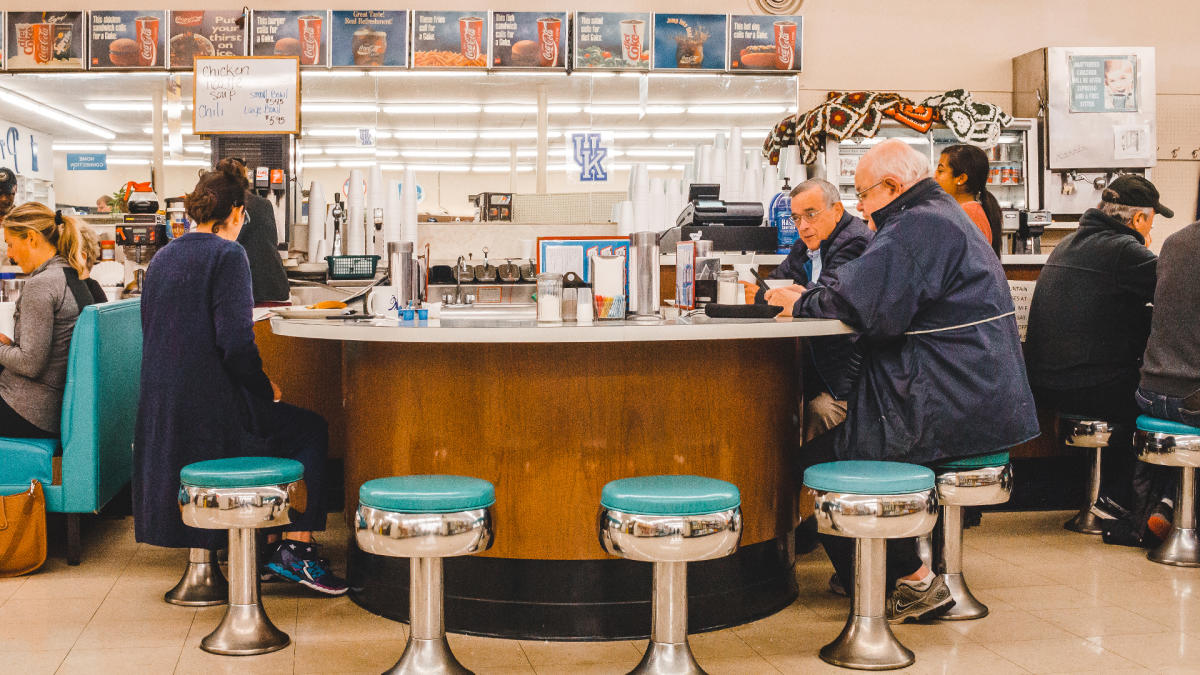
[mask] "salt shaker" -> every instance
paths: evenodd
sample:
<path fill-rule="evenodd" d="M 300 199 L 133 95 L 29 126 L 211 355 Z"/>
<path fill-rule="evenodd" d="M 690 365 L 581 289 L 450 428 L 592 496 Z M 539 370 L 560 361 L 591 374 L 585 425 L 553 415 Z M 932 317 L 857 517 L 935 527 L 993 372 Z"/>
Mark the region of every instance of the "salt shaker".
<path fill-rule="evenodd" d="M 592 292 L 590 288 L 585 287 L 577 289 L 576 319 L 579 324 L 591 324 L 594 317 L 594 312 Z"/>
<path fill-rule="evenodd" d="M 537 322 L 542 323 L 562 323 L 563 275 L 558 273 L 542 273 L 537 275 Z"/>

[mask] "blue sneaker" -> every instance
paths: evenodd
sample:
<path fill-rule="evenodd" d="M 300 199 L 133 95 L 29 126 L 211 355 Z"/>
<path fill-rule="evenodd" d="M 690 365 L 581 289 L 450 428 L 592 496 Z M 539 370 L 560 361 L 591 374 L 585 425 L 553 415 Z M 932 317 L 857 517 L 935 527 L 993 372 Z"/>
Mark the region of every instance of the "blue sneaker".
<path fill-rule="evenodd" d="M 348 590 L 348 585 L 344 580 L 334 574 L 330 568 L 328 561 L 318 556 L 316 545 L 285 540 L 277 549 L 266 566 L 266 570 L 284 580 L 295 582 L 327 595 L 338 596 L 345 594 Z"/>

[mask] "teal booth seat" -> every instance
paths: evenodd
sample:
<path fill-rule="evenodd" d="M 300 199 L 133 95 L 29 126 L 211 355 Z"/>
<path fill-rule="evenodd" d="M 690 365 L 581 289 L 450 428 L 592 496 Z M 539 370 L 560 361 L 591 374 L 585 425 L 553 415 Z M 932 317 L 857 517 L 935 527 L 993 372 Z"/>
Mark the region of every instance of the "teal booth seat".
<path fill-rule="evenodd" d="M 1010 460 L 1009 454 L 1007 450 L 993 453 L 959 458 L 940 464 L 937 468 L 947 470 L 969 470 L 1004 466 L 1008 464 Z"/>
<path fill-rule="evenodd" d="M 302 479 L 304 471 L 303 464 L 296 460 L 272 457 L 233 457 L 195 462 L 182 468 L 180 476 L 182 484 L 196 487 L 223 488 L 259 487 L 291 483 Z"/>
<path fill-rule="evenodd" d="M 15 492 L 35 478 L 43 482 L 48 511 L 68 514 L 68 561 L 77 565 L 79 553 L 78 514 L 99 512 L 131 479 L 133 435 L 138 407 L 142 345 L 140 300 L 135 299 L 88 306 L 81 313 L 74 328 L 69 354 L 61 420 L 61 441 L 0 438 L 0 493 Z M 61 448 L 61 482 L 52 485 L 53 457 Z"/>
<path fill-rule="evenodd" d="M 1200 428 L 1174 421 L 1143 415 L 1137 417 L 1136 424 L 1137 429 L 1153 433 L 1160 433 L 1175 436 L 1200 436 Z"/>
<path fill-rule="evenodd" d="M 813 489 L 827 492 L 866 495 L 889 495 L 913 493 L 933 489 L 936 480 L 932 470 L 923 466 L 899 462 L 851 460 L 823 463 L 809 467 L 804 473 L 803 484 Z"/>
<path fill-rule="evenodd" d="M 471 477 L 448 475 L 407 475 L 369 480 L 360 487 L 359 500 L 363 506 L 390 512 L 418 514 L 425 513 L 452 513 L 490 507 L 495 503 L 494 485 L 486 480 Z"/>
<path fill-rule="evenodd" d="M 737 487 L 729 482 L 705 477 L 686 475 L 653 475 L 621 479 L 609 482 L 602 489 L 601 506 L 606 509 L 636 515 L 669 516 L 695 516 L 731 510 L 740 506 L 740 493 Z"/>

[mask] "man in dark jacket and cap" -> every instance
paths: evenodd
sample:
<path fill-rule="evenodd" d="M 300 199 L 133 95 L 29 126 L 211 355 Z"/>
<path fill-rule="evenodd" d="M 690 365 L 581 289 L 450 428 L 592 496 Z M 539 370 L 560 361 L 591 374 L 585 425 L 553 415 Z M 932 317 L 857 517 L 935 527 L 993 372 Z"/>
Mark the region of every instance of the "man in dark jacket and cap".
<path fill-rule="evenodd" d="M 13 171 L 7 168 L 0 167 L 0 222 L 2 222 L 14 206 L 15 193 L 17 186 L 17 178 Z"/>
<path fill-rule="evenodd" d="M 861 256 L 843 265 L 829 284 L 798 293 L 796 287 L 772 290 L 766 298 L 796 317 L 836 318 L 858 331 L 863 359 L 861 374 L 850 395 L 847 422 L 811 442 L 805 458 L 812 463 L 833 460 L 886 460 L 935 465 L 951 459 L 991 453 L 1023 443 L 1039 434 L 1034 403 L 1027 380 L 1012 300 L 1000 261 L 958 204 L 931 179 L 929 159 L 898 139 L 877 144 L 860 159 L 855 179 L 859 210 L 877 233 Z M 918 558 L 915 540 L 889 540 L 887 562 L 889 581 L 897 584 L 887 604 L 889 622 L 934 617 L 954 604 L 946 585 Z M 841 581 L 852 582 L 852 539 L 821 537 Z"/>

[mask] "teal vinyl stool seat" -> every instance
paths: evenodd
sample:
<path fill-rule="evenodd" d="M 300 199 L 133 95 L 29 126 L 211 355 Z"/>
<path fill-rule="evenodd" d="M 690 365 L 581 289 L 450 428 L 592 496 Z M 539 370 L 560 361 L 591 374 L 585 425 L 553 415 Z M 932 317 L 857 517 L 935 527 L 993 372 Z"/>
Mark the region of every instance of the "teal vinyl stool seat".
<path fill-rule="evenodd" d="M 1094 507 L 1100 495 L 1102 472 L 1102 452 L 1108 445 L 1113 429 L 1113 424 L 1105 420 L 1074 414 L 1059 412 L 1057 416 L 1060 433 L 1066 446 L 1091 449 L 1093 456 L 1085 502 L 1078 513 L 1064 524 L 1065 529 L 1085 534 L 1096 535 L 1103 534 L 1103 519 L 1095 512 Z"/>
<path fill-rule="evenodd" d="M 927 467 L 899 462 L 865 461 L 838 461 L 815 465 L 806 469 L 803 480 L 805 497 L 812 499 L 818 531 L 823 534 L 855 539 L 854 574 L 851 612 L 840 635 L 820 650 L 821 660 L 846 668 L 876 670 L 903 668 L 915 662 L 915 655 L 894 637 L 886 618 L 886 539 L 918 537 L 931 531 L 937 521 L 937 495 L 934 472 Z"/>
<path fill-rule="evenodd" d="M 455 659 L 446 639 L 443 600 L 443 558 L 467 555 L 487 550 L 493 542 L 491 507 L 496 503 L 493 483 L 477 478 L 447 475 L 410 475 L 373 479 L 360 486 L 355 526 L 356 541 L 362 550 L 377 555 L 408 558 L 410 562 L 409 637 L 400 660 L 386 673 L 417 675 L 429 673 L 471 673 Z"/>
<path fill-rule="evenodd" d="M 1136 421 L 1135 445 L 1141 461 L 1162 466 L 1177 467 L 1181 472 L 1171 529 L 1162 543 L 1147 553 L 1149 560 L 1163 564 L 1187 567 L 1200 566 L 1200 537 L 1196 528 L 1195 473 L 1200 464 L 1200 428 L 1169 420 L 1142 415 Z"/>
<path fill-rule="evenodd" d="M 935 528 L 939 537 L 938 557 L 932 568 L 945 582 L 955 602 L 951 608 L 938 616 L 938 620 L 966 620 L 982 618 L 988 614 L 988 608 L 973 596 L 963 576 L 963 507 L 1004 503 L 1010 498 L 1012 487 L 1012 470 L 1008 451 L 992 453 L 956 459 L 939 465 L 935 470 L 940 512 L 939 526 Z"/>
<path fill-rule="evenodd" d="M 291 639 L 270 621 L 261 603 L 255 530 L 290 524 L 289 509 L 304 510 L 306 502 L 302 463 L 294 460 L 271 457 L 234 457 L 193 463 L 181 468 L 179 501 L 183 522 L 191 527 L 228 530 L 228 608 L 219 626 L 201 641 L 201 649 L 216 654 L 241 656 L 274 652 L 287 646 Z M 211 552 L 193 549 L 189 554 L 189 564 L 179 584 L 167 594 L 166 601 L 190 606 L 209 604 L 215 588 L 223 581 Z"/>
<path fill-rule="evenodd" d="M 694 675 L 704 673 L 691 652 L 687 636 L 687 563 L 724 557 L 736 552 L 742 531 L 739 488 L 729 482 L 698 476 L 676 475 L 658 475 L 621 479 L 607 483 L 602 490 L 598 523 L 601 547 L 609 554 L 653 564 L 650 639 L 645 655 L 632 673 L 662 675 Z"/>

